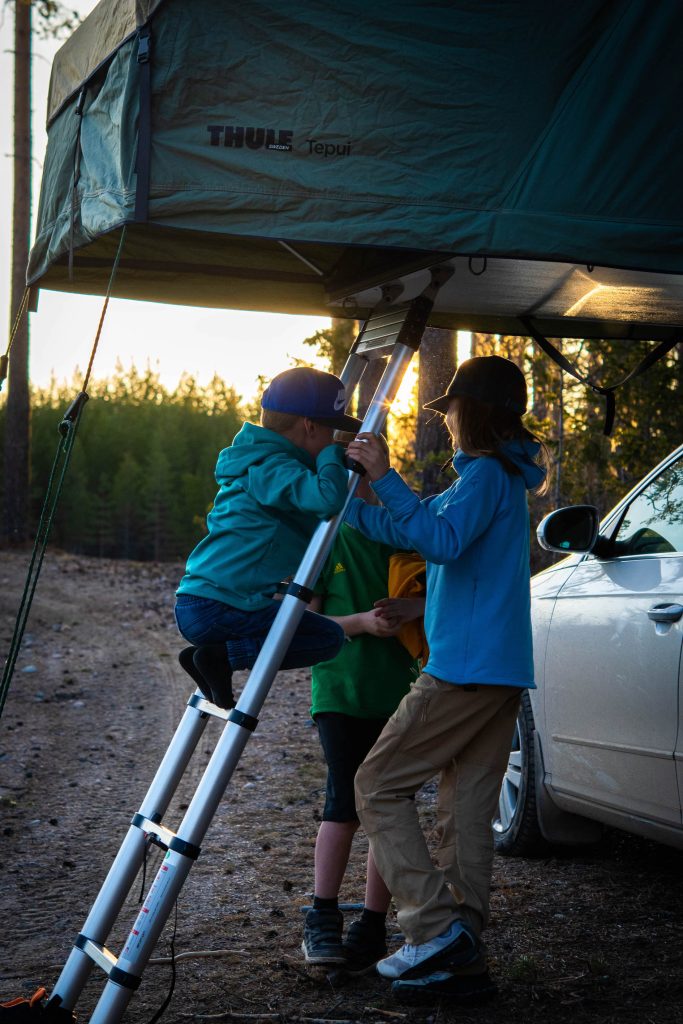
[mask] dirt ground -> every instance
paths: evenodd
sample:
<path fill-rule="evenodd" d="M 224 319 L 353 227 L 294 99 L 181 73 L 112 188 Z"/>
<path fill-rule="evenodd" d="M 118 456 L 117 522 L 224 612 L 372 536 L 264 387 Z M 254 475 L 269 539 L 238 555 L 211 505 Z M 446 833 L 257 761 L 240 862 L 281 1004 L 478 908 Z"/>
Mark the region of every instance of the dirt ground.
<path fill-rule="evenodd" d="M 176 954 L 221 950 L 213 957 L 189 955 L 178 962 L 175 993 L 163 1020 L 171 1024 L 190 1019 L 301 1021 L 426 1022 L 446 1021 L 603 1022 L 670 1024 L 683 1020 L 682 853 L 612 831 L 598 848 L 534 861 L 496 858 L 488 946 L 500 995 L 479 1008 L 446 1004 L 411 1009 L 396 1002 L 379 976 L 349 981 L 306 970 L 300 951 L 303 908 L 311 898 L 313 846 L 322 802 L 324 774 L 316 733 L 308 717 L 308 672 L 280 673 L 178 902 Z M 0 948 L 0 1000 L 31 993 L 40 983 L 51 989 L 174 731 L 192 687 L 175 660 L 181 645 L 172 620 L 173 591 L 181 566 L 127 563 L 51 554 L 46 559 L 14 680 L 0 724 Z M 27 556 L 0 552 L 0 643 L 5 657 L 22 588 Z M 149 964 L 124 1019 L 147 1022 L 169 991 L 169 964 Z M 219 734 L 219 723 L 210 722 L 164 823 L 174 828 L 190 798 Z M 365 843 L 358 837 L 342 900 L 362 900 Z M 137 914 L 139 889 L 136 884 L 108 943 L 116 955 Z M 79 1021 L 87 1021 L 101 992 L 103 975 L 96 968 L 76 1007 Z M 421 803 L 426 828 L 431 822 L 434 789 L 427 788 Z M 154 957 L 168 957 L 170 924 L 161 939 Z M 149 886 L 161 853 L 152 852 L 147 877 Z M 391 921 L 392 942 L 400 941 Z"/>

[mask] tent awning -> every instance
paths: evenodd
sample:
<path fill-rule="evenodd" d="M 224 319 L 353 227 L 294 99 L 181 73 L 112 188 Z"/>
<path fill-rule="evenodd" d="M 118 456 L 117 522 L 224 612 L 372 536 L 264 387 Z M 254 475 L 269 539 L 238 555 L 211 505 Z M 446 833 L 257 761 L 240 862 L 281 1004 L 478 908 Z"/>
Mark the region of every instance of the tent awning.
<path fill-rule="evenodd" d="M 392 260 L 385 250 L 351 249 L 293 244 L 286 248 L 274 240 L 268 245 L 247 239 L 213 248 L 191 235 L 184 244 L 175 231 L 128 225 L 123 255 L 117 273 L 115 294 L 132 299 L 158 301 L 160 293 L 177 304 L 364 319 L 382 298 L 384 286 L 390 285 L 398 303 L 419 295 L 429 281 L 429 268 L 446 262 L 457 271 L 440 289 L 429 323 L 436 326 L 505 334 L 523 333 L 519 317 L 532 316 L 539 329 L 548 336 L 665 339 L 680 334 L 683 321 L 683 276 L 619 270 L 528 260 L 471 258 L 440 253 L 394 251 Z M 119 233 L 109 233 L 75 256 L 75 282 L 69 282 L 67 257 L 52 265 L 40 287 L 91 294 L 104 294 L 117 247 Z M 194 257 L 184 262 L 174 255 L 184 246 Z"/>

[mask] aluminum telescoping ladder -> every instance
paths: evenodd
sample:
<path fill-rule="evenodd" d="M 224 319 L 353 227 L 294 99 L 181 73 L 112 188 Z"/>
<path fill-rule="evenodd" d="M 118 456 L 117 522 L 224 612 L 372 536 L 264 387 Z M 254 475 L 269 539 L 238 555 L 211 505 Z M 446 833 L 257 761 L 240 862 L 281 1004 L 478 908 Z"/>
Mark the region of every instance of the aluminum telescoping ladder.
<path fill-rule="evenodd" d="M 361 466 L 349 470 L 349 490 L 345 506 L 336 518 L 319 524 L 293 581 L 289 584 L 276 617 L 235 708 L 226 712 L 204 699 L 198 690 L 192 695 L 169 746 L 114 861 L 45 1007 L 72 1011 L 96 963 L 108 977 L 90 1024 L 113 1024 L 122 1018 L 192 865 L 198 857 L 202 841 L 249 738 L 257 724 L 257 717 L 312 593 L 315 584 L 356 487 Z M 349 401 L 371 359 L 389 356 L 387 365 L 363 422 L 363 430 L 379 434 L 412 357 L 419 346 L 438 289 L 453 271 L 447 266 L 433 270 L 430 286 L 407 306 L 380 309 L 366 321 L 352 349 L 342 375 Z M 161 822 L 210 718 L 222 719 L 226 725 L 176 833 Z M 118 958 L 104 945 L 145 858 L 146 843 L 151 842 L 167 851 Z"/>

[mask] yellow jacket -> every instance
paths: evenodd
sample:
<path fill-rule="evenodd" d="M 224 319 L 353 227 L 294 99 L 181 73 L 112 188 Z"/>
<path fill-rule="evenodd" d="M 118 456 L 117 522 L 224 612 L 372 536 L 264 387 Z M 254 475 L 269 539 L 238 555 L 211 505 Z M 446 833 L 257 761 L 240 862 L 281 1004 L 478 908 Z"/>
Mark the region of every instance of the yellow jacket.
<path fill-rule="evenodd" d="M 405 598 L 422 596 L 426 593 L 425 560 L 415 553 L 398 552 L 390 556 L 388 575 L 388 596 L 394 598 Z M 425 665 L 429 656 L 429 650 L 425 636 L 422 617 L 403 623 L 396 637 L 415 659 Z"/>

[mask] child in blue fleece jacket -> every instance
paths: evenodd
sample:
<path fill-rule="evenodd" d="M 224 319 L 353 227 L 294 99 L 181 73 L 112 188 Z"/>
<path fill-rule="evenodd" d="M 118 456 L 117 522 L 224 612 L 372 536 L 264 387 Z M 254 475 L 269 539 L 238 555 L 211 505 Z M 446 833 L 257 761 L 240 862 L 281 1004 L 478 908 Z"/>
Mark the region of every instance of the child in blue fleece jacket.
<path fill-rule="evenodd" d="M 252 668 L 280 605 L 274 599 L 279 582 L 295 572 L 319 523 L 339 513 L 347 497 L 348 475 L 343 447 L 332 442 L 335 429 L 356 433 L 362 422 L 345 414 L 346 396 L 342 381 L 335 375 L 311 368 L 298 367 L 276 375 L 262 396 L 261 425 L 245 423 L 229 447 L 220 452 L 215 473 L 219 489 L 207 521 L 208 533 L 192 551 L 177 592 L 175 612 L 179 632 L 194 646 L 181 651 L 180 661 L 208 700 L 222 708 L 234 705 L 231 683 L 233 669 Z M 304 667 L 335 657 L 345 640 L 339 624 L 307 610 L 303 615 L 281 667 Z"/>
<path fill-rule="evenodd" d="M 375 435 L 363 434 L 348 446 L 348 455 L 363 466 L 383 507 L 353 501 L 345 520 L 372 539 L 419 552 L 427 561 L 425 629 L 430 655 L 422 673 L 389 722 L 356 775 L 356 806 L 378 868 L 395 901 L 406 945 L 376 966 L 381 975 L 394 981 L 395 991 L 436 988 L 457 997 L 461 986 L 491 987 L 480 936 L 487 923 L 493 854 L 492 823 L 523 687 L 534 687 L 530 611 L 529 524 L 527 491 L 543 485 L 546 470 L 536 462 L 543 445 L 521 423 L 527 400 L 525 377 L 512 361 L 492 356 L 471 358 L 460 365 L 445 395 L 426 406 L 444 414 L 456 449 L 453 462 L 460 478 L 444 493 L 421 501 L 390 466 L 385 446 Z M 437 866 L 433 865 L 416 813 L 414 795 L 424 782 L 439 773 Z"/>

